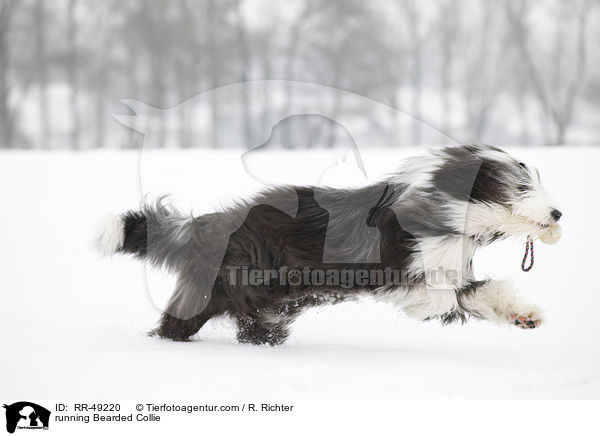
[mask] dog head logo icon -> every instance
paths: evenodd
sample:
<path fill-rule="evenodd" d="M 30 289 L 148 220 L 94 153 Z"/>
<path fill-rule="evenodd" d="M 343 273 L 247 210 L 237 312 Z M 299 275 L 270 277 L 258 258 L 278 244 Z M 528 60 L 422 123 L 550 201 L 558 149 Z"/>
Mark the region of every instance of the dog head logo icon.
<path fill-rule="evenodd" d="M 51 412 L 45 408 L 34 403 L 23 401 L 3 406 L 6 410 L 6 428 L 9 433 L 14 433 L 16 429 L 48 429 Z"/>

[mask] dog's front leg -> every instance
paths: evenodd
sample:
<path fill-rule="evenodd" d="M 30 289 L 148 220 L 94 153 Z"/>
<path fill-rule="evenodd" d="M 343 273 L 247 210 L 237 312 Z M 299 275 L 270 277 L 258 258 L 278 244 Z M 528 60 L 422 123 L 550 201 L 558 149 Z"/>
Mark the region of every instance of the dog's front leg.
<path fill-rule="evenodd" d="M 468 287 L 457 292 L 460 308 L 474 317 L 484 319 L 500 324 L 512 324 L 524 329 L 530 329 L 538 327 L 543 321 L 542 311 L 538 307 L 523 300 L 511 284 L 505 281 L 495 280 L 486 280 L 488 281 L 476 282 Z"/>

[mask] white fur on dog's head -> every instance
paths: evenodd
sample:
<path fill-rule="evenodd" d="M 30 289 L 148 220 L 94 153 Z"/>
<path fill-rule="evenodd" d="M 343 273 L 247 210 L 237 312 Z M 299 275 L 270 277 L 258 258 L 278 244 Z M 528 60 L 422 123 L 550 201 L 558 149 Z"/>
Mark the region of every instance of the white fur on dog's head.
<path fill-rule="evenodd" d="M 485 237 L 527 237 L 539 238 L 545 243 L 556 243 L 562 233 L 557 219 L 551 213 L 558 211 L 558 204 L 547 192 L 542 184 L 539 172 L 536 168 L 518 160 L 499 149 L 482 146 L 475 153 L 482 161 L 483 175 L 478 174 L 477 178 L 481 177 L 488 178 L 486 189 L 493 189 L 502 194 L 503 200 L 497 202 L 473 201 L 468 213 L 466 222 L 476 234 L 481 234 Z M 492 208 L 496 213 L 495 217 L 486 217 L 489 221 L 480 220 L 476 210 Z M 485 166 L 491 166 L 494 170 L 494 176 L 491 181 L 486 174 Z"/>

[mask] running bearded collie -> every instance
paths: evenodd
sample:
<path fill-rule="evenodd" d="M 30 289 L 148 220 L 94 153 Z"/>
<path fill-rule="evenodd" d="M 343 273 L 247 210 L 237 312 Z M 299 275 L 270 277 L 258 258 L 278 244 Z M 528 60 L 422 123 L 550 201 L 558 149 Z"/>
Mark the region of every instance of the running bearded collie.
<path fill-rule="evenodd" d="M 506 281 L 474 279 L 472 260 L 477 248 L 507 237 L 539 239 L 546 243 L 556 243 L 561 235 L 557 205 L 544 191 L 537 169 L 518 160 L 496 147 L 484 145 L 468 145 L 435 150 L 425 156 L 408 159 L 397 172 L 385 180 L 362 188 L 342 190 L 329 188 L 287 186 L 270 189 L 249 200 L 225 210 L 196 217 L 185 216 L 161 202 L 106 219 L 97 240 L 104 254 L 128 253 L 177 274 L 176 288 L 154 334 L 175 340 L 188 340 L 212 317 L 227 315 L 237 320 L 239 342 L 276 345 L 285 342 L 294 319 L 307 307 L 335 303 L 365 295 L 392 302 L 408 315 L 419 320 L 439 319 L 443 323 L 466 320 L 470 317 L 514 325 L 526 329 L 538 327 L 543 321 L 540 309 L 522 300 Z"/>

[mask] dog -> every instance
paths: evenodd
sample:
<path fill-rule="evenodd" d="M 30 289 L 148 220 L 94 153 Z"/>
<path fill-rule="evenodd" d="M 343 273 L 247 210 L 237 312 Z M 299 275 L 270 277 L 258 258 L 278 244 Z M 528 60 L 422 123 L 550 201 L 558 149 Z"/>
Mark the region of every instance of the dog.
<path fill-rule="evenodd" d="M 176 288 L 153 334 L 179 341 L 189 340 L 210 318 L 226 315 L 236 320 L 238 329 L 237 338 L 240 343 L 279 345 L 289 337 L 291 324 L 306 308 L 326 304 L 334 304 L 363 295 L 394 303 L 409 316 L 418 320 L 438 319 L 444 324 L 473 318 L 530 329 L 539 327 L 543 320 L 541 309 L 524 301 L 507 281 L 474 278 L 473 257 L 478 248 L 504 238 L 529 238 L 552 244 L 560 239 L 562 231 L 558 222 L 562 215 L 556 203 L 543 188 L 538 170 L 514 158 L 499 148 L 488 145 L 466 145 L 441 148 L 408 160 L 393 174 L 381 181 L 356 189 L 286 186 L 269 189 L 254 198 L 224 210 L 196 217 L 184 215 L 160 201 L 106 220 L 96 241 L 104 254 L 127 253 L 145 260 L 157 267 L 165 267 L 177 275 Z M 298 208 L 295 216 L 282 212 Z"/>

